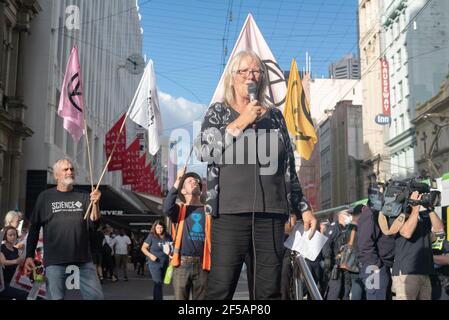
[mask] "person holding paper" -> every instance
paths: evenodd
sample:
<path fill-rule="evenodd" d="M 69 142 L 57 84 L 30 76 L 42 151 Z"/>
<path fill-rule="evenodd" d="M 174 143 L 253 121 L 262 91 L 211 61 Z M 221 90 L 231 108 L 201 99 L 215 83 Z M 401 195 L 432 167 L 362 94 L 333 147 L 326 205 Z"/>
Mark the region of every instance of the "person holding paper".
<path fill-rule="evenodd" d="M 211 234 L 212 243 L 211 252 L 211 266 L 206 293 L 206 299 L 232 299 L 234 294 L 245 257 L 249 254 L 253 263 L 255 280 L 253 287 L 255 299 L 281 299 L 280 287 L 283 252 L 284 225 L 290 213 L 295 214 L 304 222 L 306 230 L 311 229 L 310 238 L 316 230 L 317 221 L 303 195 L 295 167 L 295 158 L 286 125 L 281 111 L 271 106 L 265 98 L 265 92 L 268 82 L 266 67 L 257 54 L 251 51 L 240 51 L 230 61 L 224 75 L 224 100 L 213 103 L 207 112 L 201 128 L 201 141 L 197 146 L 200 159 L 208 163 L 208 195 L 206 203 L 206 214 L 212 215 Z"/>

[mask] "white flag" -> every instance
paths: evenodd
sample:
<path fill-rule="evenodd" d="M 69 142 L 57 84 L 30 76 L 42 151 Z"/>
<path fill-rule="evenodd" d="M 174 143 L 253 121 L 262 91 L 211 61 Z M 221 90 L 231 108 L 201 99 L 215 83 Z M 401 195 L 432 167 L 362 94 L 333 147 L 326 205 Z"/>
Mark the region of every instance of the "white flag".
<path fill-rule="evenodd" d="M 252 50 L 258 55 L 265 64 L 268 71 L 268 77 L 269 85 L 267 88 L 266 94 L 267 100 L 277 107 L 283 112 L 287 88 L 283 72 L 277 63 L 271 51 L 251 14 L 249 13 L 242 30 L 231 54 L 225 69 L 225 72 L 229 66 L 229 62 L 238 52 L 246 50 Z M 210 104 L 224 101 L 224 72 L 216 89 Z"/>
<path fill-rule="evenodd" d="M 151 59 L 146 67 L 143 75 L 129 109 L 128 111 L 128 115 L 132 121 L 143 127 L 148 129 L 148 146 L 150 154 L 155 155 L 159 149 L 160 145 L 159 137 L 162 133 L 162 122 L 157 91 L 155 73 L 152 59 Z"/>

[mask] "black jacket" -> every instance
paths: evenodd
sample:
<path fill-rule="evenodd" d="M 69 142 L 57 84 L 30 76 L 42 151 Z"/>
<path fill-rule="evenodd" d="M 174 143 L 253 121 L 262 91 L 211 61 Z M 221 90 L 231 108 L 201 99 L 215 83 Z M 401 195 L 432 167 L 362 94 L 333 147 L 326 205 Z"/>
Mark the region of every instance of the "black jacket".
<path fill-rule="evenodd" d="M 373 213 L 369 207 L 365 206 L 360 216 L 358 223 L 358 235 L 357 240 L 358 250 L 358 258 L 360 263 L 364 266 L 375 265 L 380 268 L 384 265 L 388 267 L 392 267 L 394 259 L 395 241 L 393 236 L 388 236 L 382 233 L 377 221 L 378 217 L 378 213 Z"/>

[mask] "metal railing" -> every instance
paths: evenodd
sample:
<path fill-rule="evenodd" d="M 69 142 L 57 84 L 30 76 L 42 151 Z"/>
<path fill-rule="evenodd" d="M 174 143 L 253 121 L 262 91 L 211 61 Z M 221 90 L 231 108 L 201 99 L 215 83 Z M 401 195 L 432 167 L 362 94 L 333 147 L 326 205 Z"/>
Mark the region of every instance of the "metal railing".
<path fill-rule="evenodd" d="M 305 283 L 308 293 L 312 300 L 323 300 L 323 299 L 311 272 L 304 257 L 296 252 L 292 250 L 291 257 L 291 262 L 293 270 L 293 277 L 295 293 L 295 298 L 298 300 L 303 300 L 304 296 L 304 290 L 303 283 Z"/>

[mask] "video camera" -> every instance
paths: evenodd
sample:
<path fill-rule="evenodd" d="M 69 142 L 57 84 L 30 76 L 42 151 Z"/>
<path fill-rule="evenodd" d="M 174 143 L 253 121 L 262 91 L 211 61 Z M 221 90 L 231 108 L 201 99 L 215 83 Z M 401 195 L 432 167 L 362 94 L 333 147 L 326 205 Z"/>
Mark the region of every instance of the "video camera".
<path fill-rule="evenodd" d="M 416 178 L 410 178 L 412 179 L 400 180 L 390 180 L 385 184 L 370 184 L 368 191 L 369 200 L 369 204 L 372 209 L 378 211 L 382 211 L 385 216 L 392 217 L 396 217 L 403 213 L 411 213 L 411 206 L 421 205 L 427 209 L 432 209 L 437 206 L 440 206 L 441 200 L 441 195 L 440 191 L 434 190 L 437 187 L 435 181 L 431 181 L 431 185 L 420 181 Z M 411 194 L 416 191 L 422 196 L 420 200 L 414 200 L 410 199 Z"/>

